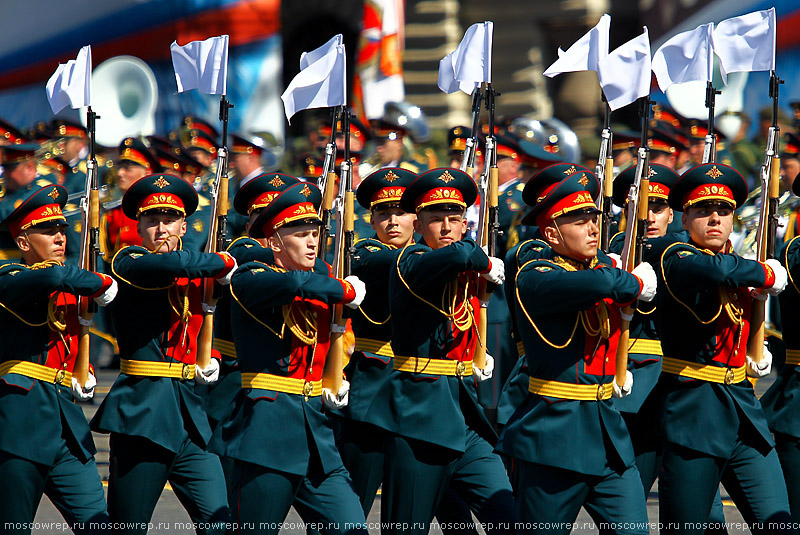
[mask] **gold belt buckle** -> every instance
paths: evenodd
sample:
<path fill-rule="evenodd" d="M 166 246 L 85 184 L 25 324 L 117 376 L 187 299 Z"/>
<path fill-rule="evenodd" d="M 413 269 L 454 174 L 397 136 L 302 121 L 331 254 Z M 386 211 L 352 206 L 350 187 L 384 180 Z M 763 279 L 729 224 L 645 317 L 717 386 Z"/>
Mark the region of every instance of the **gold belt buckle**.
<path fill-rule="evenodd" d="M 464 363 L 462 362 L 458 362 L 456 368 L 456 374 L 459 376 L 463 376 L 465 375 L 466 367 Z"/>
<path fill-rule="evenodd" d="M 188 380 L 191 378 L 192 374 L 192 365 L 188 364 L 183 364 L 183 366 L 181 374 L 181 379 L 184 380 Z"/>
<path fill-rule="evenodd" d="M 305 401 L 309 401 L 308 400 L 311 395 L 313 391 L 313 386 L 311 382 L 306 381 L 304 384 L 303 389 L 303 393 Z"/>
<path fill-rule="evenodd" d="M 596 399 L 599 401 L 603 401 L 605 396 L 605 385 L 601 383 L 598 387 Z"/>
<path fill-rule="evenodd" d="M 56 374 L 55 377 L 55 382 L 59 384 L 63 385 L 65 377 L 66 377 L 66 371 L 62 369 L 59 369 Z"/>
<path fill-rule="evenodd" d="M 733 384 L 735 376 L 734 370 L 732 368 L 728 368 L 726 371 L 724 381 L 725 385 L 729 385 Z"/>

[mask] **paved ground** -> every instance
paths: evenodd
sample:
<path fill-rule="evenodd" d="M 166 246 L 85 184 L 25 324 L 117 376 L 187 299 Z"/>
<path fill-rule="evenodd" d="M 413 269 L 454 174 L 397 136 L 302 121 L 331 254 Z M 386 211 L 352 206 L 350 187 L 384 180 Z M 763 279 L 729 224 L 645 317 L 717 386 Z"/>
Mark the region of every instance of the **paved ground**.
<path fill-rule="evenodd" d="M 162 494 L 152 520 L 152 526 L 149 533 L 154 534 L 186 535 L 194 533 L 189 518 L 169 487 Z M 48 500 L 44 498 L 37 513 L 34 534 L 57 534 L 69 531 L 60 515 Z M 722 489 L 724 509 L 729 535 L 735 535 L 749 533 L 739 512 Z M 89 419 L 93 415 L 116 376 L 116 372 L 108 370 L 100 370 L 98 374 L 98 388 L 94 405 L 84 405 L 84 411 Z M 94 438 L 98 453 L 96 459 L 101 476 L 105 482 L 108 477 L 108 439 L 106 435 L 95 434 Z M 281 533 L 287 535 L 304 535 L 307 531 L 299 516 L 292 510 L 286 521 Z M 599 532 L 586 511 L 581 511 L 572 533 L 577 534 L 590 534 Z M 657 533 L 658 513 L 658 490 L 656 486 L 648 501 L 648 515 L 651 525 L 651 533 Z M 371 526 L 370 533 L 379 533 L 380 495 L 367 519 Z M 756 389 L 760 396 L 772 382 L 772 377 L 759 382 Z M 439 534 L 443 532 L 435 525 L 430 533 Z"/>

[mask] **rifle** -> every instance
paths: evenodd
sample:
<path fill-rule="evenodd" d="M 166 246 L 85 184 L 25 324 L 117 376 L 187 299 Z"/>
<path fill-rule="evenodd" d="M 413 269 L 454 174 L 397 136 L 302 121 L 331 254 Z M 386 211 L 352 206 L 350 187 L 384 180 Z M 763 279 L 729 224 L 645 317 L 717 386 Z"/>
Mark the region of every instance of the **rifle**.
<path fill-rule="evenodd" d="M 228 157 L 226 145 L 227 141 L 228 117 L 229 109 L 234 106 L 222 94 L 221 98 L 219 116 L 223 126 L 221 145 L 217 152 L 217 161 L 216 176 L 211 200 L 212 208 L 208 239 L 204 251 L 210 253 L 225 251 L 227 247 L 227 219 L 229 182 L 228 178 L 227 161 Z M 203 321 L 198 340 L 198 346 L 196 364 L 201 369 L 205 368 L 210 364 L 214 330 L 213 321 L 213 308 L 219 297 L 218 288 L 211 279 L 207 279 L 204 288 L 203 303 L 210 306 L 203 311 Z"/>
<path fill-rule="evenodd" d="M 715 89 L 711 81 L 707 82 L 705 106 L 709 109 L 707 128 L 708 131 L 705 137 L 705 140 L 702 163 L 716 162 L 716 137 L 714 133 L 714 120 L 715 98 L 717 94 L 721 94 L 721 91 Z"/>
<path fill-rule="evenodd" d="M 768 139 L 765 151 L 765 161 L 761 168 L 761 201 L 759 222 L 756 239 L 757 261 L 764 262 L 769 258 L 774 257 L 776 232 L 778 224 L 778 208 L 780 192 L 780 160 L 779 153 L 780 129 L 777 122 L 779 85 L 784 82 L 778 78 L 773 69 L 770 76 L 769 96 L 773 99 L 773 108 L 772 123 L 768 132 Z M 765 336 L 766 301 L 754 300 L 752 304 L 750 329 L 748 341 L 747 353 L 757 364 L 763 357 L 763 344 Z"/>
<path fill-rule="evenodd" d="M 498 185 L 497 153 L 494 132 L 495 99 L 498 94 L 488 81 L 486 87 L 486 107 L 488 111 L 488 125 L 489 129 L 486 141 L 486 153 L 484 171 L 479 182 L 479 193 L 481 201 L 479 213 L 478 236 L 478 245 L 487 247 L 488 256 L 495 256 L 499 232 Z M 488 286 L 486 279 L 480 278 L 478 284 L 478 294 L 481 305 L 478 317 L 478 332 L 479 342 L 476 348 L 473 358 L 474 365 L 480 369 L 484 369 L 486 365 L 487 317 L 488 302 L 492 292 L 492 287 Z"/>
<path fill-rule="evenodd" d="M 466 172 L 471 178 L 474 172 L 477 148 L 478 148 L 478 130 L 480 122 L 480 114 L 482 95 L 480 85 L 473 90 L 472 111 L 472 126 L 471 135 L 466 141 L 466 146 L 463 155 L 460 170 Z"/>
<path fill-rule="evenodd" d="M 608 252 L 610 237 L 612 214 L 613 180 L 613 152 L 612 148 L 613 134 L 610 125 L 610 117 L 611 111 L 604 94 L 602 94 L 602 100 L 605 104 L 604 124 L 599 155 L 596 170 L 596 176 L 602 180 L 602 190 L 598 200 L 598 208 L 601 212 L 600 229 L 601 242 L 600 247 L 604 252 Z"/>
<path fill-rule="evenodd" d="M 339 109 L 335 106 L 332 110 L 332 126 L 331 137 L 326 146 L 325 155 L 322 173 L 319 178 L 319 183 L 323 196 L 319 211 L 319 215 L 321 222 L 317 251 L 317 257 L 321 259 L 325 259 L 327 249 L 327 245 L 331 232 L 331 216 L 333 211 L 334 191 L 336 180 L 335 168 L 336 154 L 336 137 Z"/>
<path fill-rule="evenodd" d="M 80 209 L 82 216 L 81 246 L 79 264 L 81 268 L 93 272 L 97 272 L 97 256 L 101 254 L 99 242 L 99 197 L 97 164 L 95 150 L 95 122 L 98 117 L 89 105 L 87 109 L 87 129 L 89 133 L 89 158 L 87 162 L 87 176 L 85 192 L 80 202 Z M 73 369 L 73 375 L 81 386 L 85 385 L 88 378 L 90 362 L 90 337 L 91 319 L 96 310 L 96 304 L 85 297 L 80 299 L 80 309 L 81 323 L 79 331 L 78 352 Z"/>
<path fill-rule="evenodd" d="M 643 97 L 641 103 L 641 115 L 642 119 L 641 136 L 641 143 L 638 152 L 637 166 L 634 181 L 630 188 L 626 204 L 627 215 L 624 246 L 621 257 L 623 270 L 631 272 L 641 261 L 645 243 L 648 214 L 649 190 L 649 150 L 647 144 L 647 135 L 650 111 L 650 97 Z M 625 384 L 628 359 L 628 350 L 630 335 L 630 323 L 635 309 L 636 301 L 622 310 L 622 315 L 619 338 L 617 348 L 615 381 L 620 387 Z"/>
<path fill-rule="evenodd" d="M 341 164 L 339 190 L 335 203 L 336 221 L 334 256 L 332 269 L 334 278 L 343 279 L 350 275 L 354 236 L 354 194 L 352 186 L 352 173 L 349 142 L 350 132 L 350 118 L 349 111 L 342 106 L 341 117 L 345 143 L 344 152 L 344 160 Z M 335 395 L 342 385 L 343 371 L 343 336 L 346 325 L 342 304 L 334 305 L 333 316 L 331 324 L 330 344 L 323 373 L 323 386 L 331 390 Z"/>

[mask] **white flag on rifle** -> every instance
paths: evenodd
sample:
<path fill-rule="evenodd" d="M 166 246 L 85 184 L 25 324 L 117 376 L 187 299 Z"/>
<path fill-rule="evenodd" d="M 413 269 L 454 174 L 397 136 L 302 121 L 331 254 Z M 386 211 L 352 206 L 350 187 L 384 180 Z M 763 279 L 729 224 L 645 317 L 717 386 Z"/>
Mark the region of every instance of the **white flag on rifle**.
<path fill-rule="evenodd" d="M 295 76 L 281 97 L 284 104 L 286 117 L 289 121 L 296 112 L 307 109 L 346 105 L 346 65 L 345 48 L 342 35 L 338 34 L 321 47 L 309 52 L 305 52 L 301 55 L 300 64 L 301 71 Z"/>
<path fill-rule="evenodd" d="M 655 53 L 652 60 L 652 69 L 656 76 L 660 89 L 664 92 L 671 84 L 693 81 L 700 81 L 707 82 L 712 80 L 713 56 L 712 34 L 713 22 L 699 26 L 693 30 L 680 33 L 667 40 Z"/>
<path fill-rule="evenodd" d="M 775 11 L 774 7 L 767 10 L 759 11 L 728 19 L 718 23 L 712 34 L 714 52 L 719 57 L 721 74 L 723 82 L 727 84 L 727 73 L 734 72 L 767 71 L 775 69 L 775 51 L 776 29 Z"/>
<path fill-rule="evenodd" d="M 462 40 L 455 50 L 440 60 L 439 67 L 438 87 L 445 93 L 452 93 L 460 89 L 467 94 L 471 94 L 476 86 L 482 82 L 491 83 L 491 70 L 493 27 L 493 21 L 487 21 L 474 24 L 468 28 Z"/>
<path fill-rule="evenodd" d="M 76 58 L 58 66 L 46 85 L 47 96 L 53 113 L 57 113 L 68 105 L 75 109 L 91 105 L 91 73 L 92 69 L 91 46 L 81 48 Z"/>
<path fill-rule="evenodd" d="M 543 74 L 551 78 L 566 72 L 588 71 L 586 70 L 597 71 L 599 61 L 608 55 L 609 37 L 609 31 L 611 18 L 608 14 L 604 14 L 596 26 L 577 41 L 565 52 L 559 48 L 558 53 L 559 57 Z"/>
<path fill-rule="evenodd" d="M 650 91 L 651 79 L 651 60 L 648 30 L 645 26 L 642 34 L 620 46 L 599 61 L 598 78 L 611 110 L 616 110 L 633 102 L 640 97 L 648 95 Z"/>
<path fill-rule="evenodd" d="M 182 92 L 195 89 L 207 94 L 226 95 L 226 88 L 229 35 L 224 35 L 200 41 L 194 41 L 182 46 L 175 41 L 170 45 L 171 55 L 177 84 L 178 92 Z"/>

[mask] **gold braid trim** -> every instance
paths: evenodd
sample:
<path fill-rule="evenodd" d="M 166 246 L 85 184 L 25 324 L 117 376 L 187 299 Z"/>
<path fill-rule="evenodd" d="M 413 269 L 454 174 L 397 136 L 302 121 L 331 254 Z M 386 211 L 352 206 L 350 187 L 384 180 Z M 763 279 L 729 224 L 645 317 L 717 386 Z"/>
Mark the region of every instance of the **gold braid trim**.
<path fill-rule="evenodd" d="M 800 293 L 800 289 L 796 284 L 792 276 L 791 270 L 789 269 L 788 256 L 788 252 L 792 242 L 800 238 L 800 236 L 795 236 L 790 242 L 784 249 L 784 260 L 783 264 L 786 268 L 788 276 L 789 281 L 791 282 L 792 286 L 799 295 Z"/>
<path fill-rule="evenodd" d="M 703 321 L 691 308 L 677 297 L 671 289 L 664 270 L 664 257 L 666 256 L 666 252 L 674 246 L 683 245 L 689 245 L 681 242 L 676 242 L 666 248 L 660 259 L 661 269 L 666 288 L 674 300 L 688 310 L 697 321 L 703 325 L 707 325 L 715 321 L 721 313 L 723 309 L 723 299 L 721 299 L 719 308 L 713 317 L 707 321 Z M 689 246 L 698 251 L 708 254 L 712 254 L 710 251 L 702 250 L 690 245 Z"/>
<path fill-rule="evenodd" d="M 366 312 L 362 306 L 359 306 L 358 309 L 367 321 L 372 324 L 377 325 L 384 325 L 389 322 L 392 316 L 390 313 L 385 320 L 379 322 L 379 321 L 374 320 L 368 316 Z"/>
<path fill-rule="evenodd" d="M 313 345 L 317 343 L 318 333 L 315 314 L 309 312 L 302 302 L 293 301 L 293 302 L 282 307 L 282 313 L 284 321 L 284 325 L 289 327 L 290 331 L 302 342 L 307 345 Z M 296 317 L 296 313 L 298 310 L 304 322 L 305 332 Z"/>
<path fill-rule="evenodd" d="M 249 316 L 259 324 L 266 328 L 278 338 L 283 339 L 286 324 L 285 321 L 282 324 L 280 334 L 262 320 L 261 320 L 244 306 L 244 305 L 239 299 L 236 295 L 233 289 L 233 285 L 230 285 L 230 293 L 234 299 Z"/>

